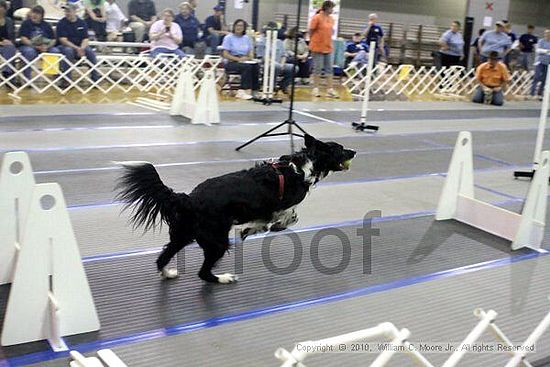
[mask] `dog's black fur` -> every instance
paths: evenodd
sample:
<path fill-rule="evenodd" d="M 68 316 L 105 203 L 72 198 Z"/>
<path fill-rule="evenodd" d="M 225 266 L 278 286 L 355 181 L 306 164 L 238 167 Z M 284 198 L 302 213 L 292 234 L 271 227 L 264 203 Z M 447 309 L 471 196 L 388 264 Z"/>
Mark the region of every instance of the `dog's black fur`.
<path fill-rule="evenodd" d="M 195 240 L 204 251 L 204 262 L 199 272 L 199 278 L 209 282 L 230 282 L 234 280 L 233 276 L 222 278 L 212 274 L 211 270 L 229 247 L 228 233 L 233 225 L 252 223 L 253 225 L 244 229 L 242 237 L 269 229 L 273 231 L 282 230 L 297 221 L 294 207 L 302 201 L 312 186 L 331 172 L 346 170 L 356 153 L 334 142 L 321 142 L 306 134 L 305 147 L 300 152 L 280 157 L 276 165 L 268 162 L 261 163 L 252 168 L 209 179 L 200 184 L 188 195 L 184 193 L 177 193 L 163 184 L 154 166 L 148 162 L 136 163 L 122 163 L 125 170 L 117 185 L 118 193 L 117 198 L 126 204 L 124 208 L 133 207 L 132 220 L 135 226 L 144 226 L 146 231 L 159 225 L 158 217 L 169 226 L 170 242 L 165 246 L 156 263 L 159 271 L 163 272 L 173 256 L 183 248 Z M 282 199 L 279 174 L 284 176 L 284 190 Z"/>

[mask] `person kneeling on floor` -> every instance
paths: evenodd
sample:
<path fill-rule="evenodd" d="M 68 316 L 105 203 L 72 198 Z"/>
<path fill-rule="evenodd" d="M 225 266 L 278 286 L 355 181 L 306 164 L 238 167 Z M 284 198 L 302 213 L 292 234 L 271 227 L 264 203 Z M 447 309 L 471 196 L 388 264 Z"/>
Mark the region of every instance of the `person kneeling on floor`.
<path fill-rule="evenodd" d="M 504 104 L 504 98 L 503 89 L 510 79 L 510 75 L 508 69 L 503 63 L 499 61 L 499 57 L 498 52 L 492 51 L 489 55 L 488 61 L 479 65 L 476 70 L 476 78 L 480 84 L 476 90 L 473 97 L 473 102 L 478 103 L 485 103 L 500 106 Z"/>

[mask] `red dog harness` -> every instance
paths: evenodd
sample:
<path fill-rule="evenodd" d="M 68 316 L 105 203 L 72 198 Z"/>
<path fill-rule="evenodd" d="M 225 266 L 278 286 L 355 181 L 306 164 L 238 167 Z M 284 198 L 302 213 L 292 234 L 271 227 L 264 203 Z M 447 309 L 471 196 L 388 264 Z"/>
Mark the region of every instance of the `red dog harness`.
<path fill-rule="evenodd" d="M 284 190 L 285 178 L 284 176 L 279 170 L 280 167 L 284 167 L 285 166 L 279 163 L 271 163 L 271 165 L 274 169 L 278 176 L 279 184 L 279 200 L 282 200 L 284 195 Z"/>

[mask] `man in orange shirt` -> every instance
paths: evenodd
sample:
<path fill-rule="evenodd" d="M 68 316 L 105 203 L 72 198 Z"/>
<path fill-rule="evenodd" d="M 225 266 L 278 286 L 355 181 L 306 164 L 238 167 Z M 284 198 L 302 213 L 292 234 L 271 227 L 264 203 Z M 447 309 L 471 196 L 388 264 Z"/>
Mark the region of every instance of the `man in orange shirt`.
<path fill-rule="evenodd" d="M 510 75 L 506 66 L 498 60 L 498 52 L 493 51 L 490 52 L 488 61 L 479 65 L 476 70 L 476 78 L 480 84 L 473 96 L 473 102 L 478 103 L 488 103 L 499 106 L 503 105 L 504 99 L 503 89 L 510 79 Z"/>

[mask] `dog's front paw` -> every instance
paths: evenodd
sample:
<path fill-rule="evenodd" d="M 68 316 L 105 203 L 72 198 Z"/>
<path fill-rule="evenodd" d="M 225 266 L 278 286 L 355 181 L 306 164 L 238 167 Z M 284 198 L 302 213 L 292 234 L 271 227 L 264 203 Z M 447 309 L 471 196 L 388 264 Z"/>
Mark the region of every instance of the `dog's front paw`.
<path fill-rule="evenodd" d="M 171 269 L 165 268 L 160 272 L 160 274 L 161 278 L 165 280 L 168 279 L 173 279 L 178 277 L 178 270 L 174 268 L 169 268 Z"/>
<path fill-rule="evenodd" d="M 282 231 L 288 228 L 282 224 L 283 223 L 277 222 L 270 226 L 270 231 L 273 232 L 277 232 Z"/>
<path fill-rule="evenodd" d="M 236 282 L 238 279 L 238 277 L 236 275 L 228 273 L 224 273 L 226 274 L 214 275 L 218 278 L 218 282 L 222 284 L 228 284 Z"/>

